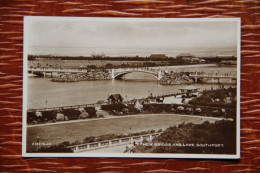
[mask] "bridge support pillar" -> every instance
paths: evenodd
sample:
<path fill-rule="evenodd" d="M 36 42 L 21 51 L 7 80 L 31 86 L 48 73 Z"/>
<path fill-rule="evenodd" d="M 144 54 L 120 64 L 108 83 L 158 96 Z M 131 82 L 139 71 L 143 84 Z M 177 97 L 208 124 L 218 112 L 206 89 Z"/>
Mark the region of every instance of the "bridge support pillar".
<path fill-rule="evenodd" d="M 159 80 L 163 77 L 161 73 L 161 70 L 159 70 L 158 73 L 158 80 Z"/>
<path fill-rule="evenodd" d="M 133 137 L 131 135 L 130 138 L 130 144 L 134 143 Z"/>
<path fill-rule="evenodd" d="M 150 140 L 154 139 L 153 138 L 151 134 L 149 136 Z"/>
<path fill-rule="evenodd" d="M 111 78 L 114 79 L 115 78 L 115 74 L 114 69 L 111 69 Z"/>
<path fill-rule="evenodd" d="M 198 81 L 198 78 L 196 76 L 195 78 L 195 83 L 199 82 Z"/>

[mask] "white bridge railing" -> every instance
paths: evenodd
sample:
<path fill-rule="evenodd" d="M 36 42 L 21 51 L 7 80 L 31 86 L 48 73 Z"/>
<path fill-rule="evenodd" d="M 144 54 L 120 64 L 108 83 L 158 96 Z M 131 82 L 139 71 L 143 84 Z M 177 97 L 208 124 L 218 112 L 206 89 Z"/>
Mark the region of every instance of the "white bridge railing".
<path fill-rule="evenodd" d="M 115 74 L 116 73 L 127 72 L 137 71 L 144 72 L 149 72 L 157 74 L 159 70 L 147 68 L 121 68 L 119 69 L 114 69 Z"/>
<path fill-rule="evenodd" d="M 160 135 L 162 133 L 150 133 L 152 134 L 147 134 L 135 136 L 125 137 L 121 138 L 117 138 L 109 140 L 96 142 L 83 144 L 70 146 L 66 148 L 70 148 L 74 151 L 72 152 L 81 152 L 90 150 L 94 150 L 98 149 L 111 147 L 121 145 L 125 145 L 135 143 L 141 143 L 145 140 L 150 141 L 154 138 Z"/>

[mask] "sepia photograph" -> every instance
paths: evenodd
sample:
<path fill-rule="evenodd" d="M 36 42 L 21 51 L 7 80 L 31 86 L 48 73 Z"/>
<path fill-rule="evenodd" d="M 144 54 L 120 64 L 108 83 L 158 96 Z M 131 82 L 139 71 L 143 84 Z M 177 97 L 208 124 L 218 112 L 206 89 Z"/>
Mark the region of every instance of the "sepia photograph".
<path fill-rule="evenodd" d="M 240 158 L 240 33 L 240 18 L 119 18 L 85 17 L 29 17 L 24 17 L 23 94 L 23 142 L 22 151 L 23 157 L 131 157 L 154 158 L 209 158 L 236 159 Z"/>

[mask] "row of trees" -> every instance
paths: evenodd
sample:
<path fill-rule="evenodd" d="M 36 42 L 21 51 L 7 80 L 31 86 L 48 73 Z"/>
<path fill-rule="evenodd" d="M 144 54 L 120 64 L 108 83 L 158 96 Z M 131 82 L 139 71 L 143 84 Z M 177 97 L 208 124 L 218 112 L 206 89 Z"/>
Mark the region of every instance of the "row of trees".
<path fill-rule="evenodd" d="M 58 120 L 62 121 L 75 120 L 85 118 L 95 118 L 96 116 L 96 111 L 94 107 L 86 107 L 81 109 L 72 109 L 74 108 L 66 109 L 53 110 L 39 111 L 33 111 L 27 112 L 27 123 L 30 124 L 37 124 L 46 123 L 55 122 Z M 85 110 L 83 111 L 82 111 L 83 109 Z M 64 117 L 62 118 L 59 117 Z"/>
<path fill-rule="evenodd" d="M 204 91 L 202 96 L 195 98 L 190 101 L 189 100 L 189 104 L 196 105 L 210 106 L 214 107 L 218 107 L 227 108 L 225 107 L 235 108 L 236 106 L 236 88 L 230 88 L 226 89 L 225 88 L 221 89 L 208 91 Z"/>
<path fill-rule="evenodd" d="M 235 107 L 229 108 L 231 107 L 212 107 L 208 106 L 190 105 L 169 104 L 155 104 L 157 103 L 151 104 L 143 104 L 141 110 L 136 108 L 134 104 L 130 104 L 116 103 L 118 104 L 104 105 L 103 104 L 102 109 L 108 111 L 110 114 L 115 115 L 129 115 L 141 113 L 145 114 L 162 113 L 174 113 L 183 114 L 187 115 L 192 114 L 203 116 L 219 117 L 235 119 L 236 117 L 236 109 Z"/>

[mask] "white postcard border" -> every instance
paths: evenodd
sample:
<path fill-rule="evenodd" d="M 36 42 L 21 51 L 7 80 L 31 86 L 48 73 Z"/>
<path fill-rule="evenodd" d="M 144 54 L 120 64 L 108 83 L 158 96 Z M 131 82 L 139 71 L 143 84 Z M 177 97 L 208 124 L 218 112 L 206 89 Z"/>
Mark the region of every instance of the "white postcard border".
<path fill-rule="evenodd" d="M 239 18 L 116 18 L 94 17 L 73 17 L 35 16 L 25 16 L 24 19 L 23 52 L 23 106 L 22 139 L 22 156 L 25 157 L 97 157 L 120 158 L 181 158 L 204 159 L 240 159 L 240 98 L 241 66 L 241 19 Z M 30 20 L 62 20 L 85 21 L 123 21 L 127 20 L 134 21 L 149 21 L 153 22 L 157 21 L 164 22 L 203 22 L 226 21 L 230 21 L 237 22 L 237 103 L 236 142 L 236 154 L 232 155 L 224 154 L 165 154 L 140 154 L 138 153 L 131 154 L 105 153 L 49 153 L 27 153 L 26 150 L 27 121 L 26 120 L 27 116 L 26 111 L 27 113 L 27 71 L 28 67 L 27 64 L 28 46 L 27 48 L 28 42 L 27 35 L 29 34 L 28 29 L 27 22 Z"/>

